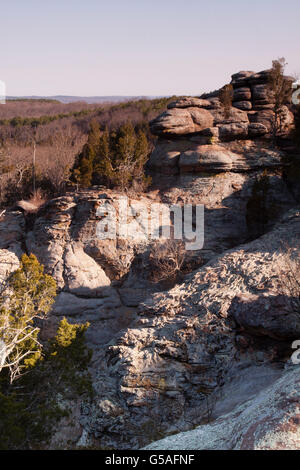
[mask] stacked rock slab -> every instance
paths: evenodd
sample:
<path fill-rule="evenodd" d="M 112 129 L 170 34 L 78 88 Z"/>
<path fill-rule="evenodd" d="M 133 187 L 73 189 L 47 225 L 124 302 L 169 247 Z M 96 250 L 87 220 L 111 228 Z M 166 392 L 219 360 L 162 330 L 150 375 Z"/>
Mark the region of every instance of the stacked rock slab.
<path fill-rule="evenodd" d="M 223 107 L 216 93 L 205 95 L 205 99 L 193 97 L 186 97 L 170 103 L 166 111 L 150 122 L 151 133 L 158 136 L 157 144 L 150 158 L 149 166 L 156 172 L 167 174 L 183 173 L 190 170 L 191 166 L 188 162 L 193 154 L 193 162 L 198 151 L 199 155 L 199 164 L 193 167 L 193 171 L 201 172 L 208 168 L 213 172 L 227 171 L 232 166 L 228 160 L 224 166 L 224 152 L 229 152 L 228 142 L 241 141 L 241 153 L 246 140 L 254 141 L 270 135 L 274 119 L 274 97 L 270 89 L 269 83 L 270 71 L 266 70 L 258 73 L 251 71 L 242 71 L 232 75 L 233 103 L 229 113 L 225 115 Z M 282 129 L 288 131 L 293 124 L 293 115 L 285 105 L 283 109 Z M 220 162 L 217 157 L 215 168 L 211 163 L 211 154 L 215 154 L 220 151 Z M 292 83 L 293 79 L 289 77 L 285 78 Z M 217 148 L 208 148 L 217 144 Z M 249 170 L 246 163 L 244 170 Z M 268 146 L 264 138 L 263 143 Z M 200 146 L 204 147 L 199 152 Z"/>

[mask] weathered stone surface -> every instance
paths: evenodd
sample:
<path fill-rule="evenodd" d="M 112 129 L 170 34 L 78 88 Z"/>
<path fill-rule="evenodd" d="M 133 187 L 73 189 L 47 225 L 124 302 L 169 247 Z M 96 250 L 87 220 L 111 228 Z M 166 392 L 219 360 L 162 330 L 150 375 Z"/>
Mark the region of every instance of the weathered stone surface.
<path fill-rule="evenodd" d="M 4 249 L 0 249 L 0 282 L 2 282 L 6 280 L 9 275 L 11 273 L 19 268 L 19 260 L 17 256 L 12 252 L 8 250 Z"/>
<path fill-rule="evenodd" d="M 251 100 L 251 89 L 248 87 L 243 87 L 239 88 L 235 88 L 233 94 L 233 101 L 247 101 Z"/>
<path fill-rule="evenodd" d="M 299 401 L 300 382 L 298 369 L 294 366 L 294 369 L 287 372 L 276 382 L 250 401 L 237 407 L 230 413 L 221 417 L 211 424 L 201 426 L 191 431 L 171 436 L 147 446 L 146 449 L 151 450 L 238 450 L 300 450 Z"/>
<path fill-rule="evenodd" d="M 221 125 L 236 123 L 240 124 L 241 123 L 248 123 L 249 121 L 248 117 L 247 112 L 241 110 L 234 107 L 231 107 L 228 117 L 225 117 L 223 108 L 212 109 L 211 112 L 213 114 L 214 118 L 214 125 L 222 124 Z"/>
<path fill-rule="evenodd" d="M 25 220 L 23 215 L 21 212 L 13 211 L 5 211 L 3 215 L 0 218 L 0 249 L 8 249 L 13 252 L 20 256 L 23 250 L 21 246 L 25 229 Z"/>
<path fill-rule="evenodd" d="M 97 264 L 95 260 L 89 256 L 84 252 L 83 247 L 77 244 L 71 244 L 66 247 L 64 258 L 65 267 L 64 276 L 66 284 L 66 289 L 72 293 L 79 295 L 90 297 L 96 297 L 101 296 L 104 290 L 110 285 L 110 281 L 101 267 Z"/>
<path fill-rule="evenodd" d="M 232 167 L 232 162 L 231 153 L 222 147 L 215 145 L 201 145 L 194 149 L 184 152 L 180 155 L 179 164 L 180 171 L 187 172 L 212 171 L 218 172 L 219 171 L 230 171 Z"/>
<path fill-rule="evenodd" d="M 170 103 L 167 106 L 168 109 L 179 108 L 187 108 L 192 107 L 207 108 L 211 105 L 210 101 L 204 99 L 192 97 L 185 97 Z"/>
<path fill-rule="evenodd" d="M 93 320 L 100 318 L 102 319 L 112 315 L 112 309 L 122 306 L 121 305 L 120 299 L 116 291 L 108 290 L 104 292 L 101 298 L 91 298 L 79 297 L 73 294 L 65 292 L 61 292 L 57 297 L 53 309 L 53 313 L 58 316 L 79 316 L 83 319 L 87 319 L 91 316 Z"/>
<path fill-rule="evenodd" d="M 149 296 L 149 290 L 141 288 L 133 287 L 124 287 L 120 289 L 119 290 L 119 294 L 122 300 L 123 304 L 130 307 L 137 307 L 143 300 Z"/>
<path fill-rule="evenodd" d="M 211 128 L 206 128 L 201 131 L 199 133 L 201 136 L 212 137 L 216 139 L 220 138 L 219 137 L 219 128 L 217 127 L 209 127 Z M 191 137 L 191 139 L 193 142 L 195 138 L 193 137 Z"/>
<path fill-rule="evenodd" d="M 248 127 L 248 133 L 249 137 L 258 137 L 267 134 L 268 130 L 266 126 L 264 124 L 260 123 L 250 123 Z"/>
<path fill-rule="evenodd" d="M 226 252 L 212 259 L 212 252 L 221 252 L 247 234 L 245 210 L 253 182 L 245 175 L 226 172 L 223 177 L 197 178 L 188 175 L 179 180 L 186 185 L 177 188 L 174 197 L 192 197 L 206 205 L 207 217 L 205 221 L 206 249 L 210 254 L 208 263 L 186 277 L 183 283 L 164 293 L 156 293 L 143 302 L 149 291 L 141 281 L 143 270 L 134 272 L 119 287 L 103 286 L 98 294 L 99 278 L 89 274 L 98 273 L 100 281 L 103 275 L 100 255 L 105 245 L 95 245 L 92 237 L 96 219 L 96 208 L 105 201 L 92 191 L 51 201 L 38 215 L 30 237 L 32 247 L 45 256 L 47 271 L 53 269 L 53 259 L 58 260 L 58 252 L 62 251 L 62 286 L 49 321 L 58 321 L 64 314 L 74 321 L 91 322 L 86 339 L 94 351 L 92 371 L 95 394 L 93 402 L 83 410 L 74 411 L 73 420 L 80 423 L 89 445 L 120 448 L 138 448 L 157 439 L 163 434 L 187 430 L 206 421 L 208 407 L 213 409 L 211 419 L 218 419 L 221 414 L 251 399 L 241 383 L 234 385 L 235 393 L 230 392 L 233 381 L 247 370 L 247 384 L 256 381 L 258 367 L 264 366 L 264 374 L 272 382 L 274 371 L 269 363 L 279 356 L 278 343 L 285 345 L 285 336 L 279 341 L 271 334 L 265 334 L 263 344 L 269 340 L 267 348 L 259 342 L 257 331 L 247 329 L 232 319 L 231 309 L 237 296 L 246 295 L 268 294 L 276 289 L 278 280 L 275 273 L 281 247 L 287 242 L 299 239 L 300 227 L 300 214 L 298 210 L 287 214 L 273 231 L 259 239 Z M 270 183 L 272 190 L 270 197 L 273 203 L 285 198 L 278 175 Z M 260 320 L 265 332 L 273 331 L 273 324 L 267 323 L 271 317 L 264 318 L 260 310 Z M 78 295 L 76 281 L 81 277 L 87 292 Z M 285 328 L 286 319 L 277 315 L 276 329 Z M 93 272 L 78 273 L 79 266 L 78 259 L 86 268 L 93 267 Z M 219 399 L 222 390 L 229 390 L 224 394 L 232 396 L 230 403 Z M 266 386 L 267 382 L 255 382 L 257 394 Z M 132 257 L 133 247 L 131 242 L 123 247 Z M 117 260 L 123 252 L 116 244 L 114 255 Z M 114 193 L 108 190 L 106 196 L 115 204 Z M 167 201 L 172 202 L 166 188 L 163 193 Z M 137 301 L 141 301 L 136 315 L 136 308 L 122 305 L 137 305 Z M 73 293 L 69 293 L 69 283 L 74 286 Z M 154 201 L 148 199 L 149 206 Z M 56 243 L 60 251 L 55 251 Z"/>
<path fill-rule="evenodd" d="M 277 373 L 283 377 L 279 385 L 271 385 L 270 390 L 290 390 L 279 404 L 277 391 L 275 395 L 266 388 L 278 377 L 270 364 L 279 355 L 281 341 L 269 337 L 268 347 L 256 340 L 256 335 L 249 336 L 249 346 L 244 350 L 234 338 L 241 333 L 234 328 L 230 313 L 232 302 L 239 295 L 257 295 L 257 288 L 262 294 L 277 288 L 278 278 L 275 274 L 278 261 L 279 251 L 286 241 L 296 240 L 300 232 L 300 211 L 293 211 L 286 215 L 274 230 L 259 239 L 223 254 L 188 276 L 184 283 L 165 293 L 156 294 L 139 306 L 139 318 L 118 337 L 117 343 L 109 345 L 105 355 L 105 369 L 99 371 L 97 392 L 102 400 L 108 399 L 116 406 L 122 408 L 122 419 L 112 420 L 110 415 L 93 407 L 89 420 L 85 420 L 85 429 L 103 445 L 113 445 L 118 436 L 122 436 L 123 442 L 116 445 L 127 448 L 145 445 L 162 432 L 166 434 L 190 428 L 207 420 L 207 407 L 211 408 L 210 426 L 217 426 L 222 422 L 229 426 L 228 440 L 220 439 L 215 446 L 222 444 L 223 448 L 232 448 L 231 436 L 235 436 L 236 448 L 254 449 L 264 445 L 262 439 L 252 443 L 251 425 L 255 423 L 257 432 L 263 429 L 255 411 L 249 399 L 256 395 L 264 421 L 276 435 L 288 416 L 296 411 L 299 400 L 299 383 L 277 367 Z M 264 366 L 263 376 L 269 376 L 269 380 L 256 382 L 257 370 Z M 229 385 L 248 369 L 245 378 L 233 387 Z M 290 435 L 287 446 L 296 446 Z M 284 329 L 285 316 L 278 319 Z M 256 389 L 251 393 L 250 383 L 255 383 Z M 223 415 L 224 411 L 231 413 L 228 419 Z M 146 432 L 141 435 L 141 425 Z M 286 346 L 288 352 L 290 346 L 289 341 Z M 190 448 L 196 445 L 194 440 Z"/>
<path fill-rule="evenodd" d="M 234 101 L 233 104 L 233 106 L 239 109 L 246 111 L 248 111 L 252 109 L 252 103 L 249 101 Z"/>
<path fill-rule="evenodd" d="M 255 74 L 255 72 L 251 71 L 241 71 L 237 73 L 236 73 L 231 76 L 231 83 L 232 83 L 234 87 L 241 87 L 245 86 L 245 83 L 247 83 L 247 79 L 251 76 Z"/>
<path fill-rule="evenodd" d="M 248 134 L 248 124 L 246 123 L 233 123 L 229 124 L 219 125 L 219 135 L 220 139 L 225 141 L 237 139 L 243 139 L 247 138 Z"/>
<path fill-rule="evenodd" d="M 254 103 L 253 104 L 253 110 L 258 111 L 269 110 L 273 110 L 274 108 L 274 104 L 266 102 L 268 101 L 257 101 Z"/>
<path fill-rule="evenodd" d="M 265 84 L 257 84 L 259 85 L 255 85 L 251 88 L 252 96 L 253 101 L 263 101 L 270 102 L 272 99 L 272 95 L 269 87 Z"/>
<path fill-rule="evenodd" d="M 280 340 L 284 339 L 289 340 L 300 338 L 300 319 L 299 312 L 293 311 L 293 307 L 291 299 L 283 295 L 270 295 L 241 294 L 234 298 L 229 311 L 239 327 L 254 334 L 266 336 Z"/>
<path fill-rule="evenodd" d="M 212 127 L 213 123 L 213 118 L 211 114 L 208 110 L 195 107 L 191 107 L 186 109 L 178 108 L 170 109 L 150 122 L 151 132 L 156 135 L 175 135 L 192 134 L 208 127 Z"/>
<path fill-rule="evenodd" d="M 251 116 L 251 122 L 263 124 L 268 130 L 269 133 L 271 131 L 274 120 L 274 112 L 271 110 L 262 110 L 257 112 Z"/>

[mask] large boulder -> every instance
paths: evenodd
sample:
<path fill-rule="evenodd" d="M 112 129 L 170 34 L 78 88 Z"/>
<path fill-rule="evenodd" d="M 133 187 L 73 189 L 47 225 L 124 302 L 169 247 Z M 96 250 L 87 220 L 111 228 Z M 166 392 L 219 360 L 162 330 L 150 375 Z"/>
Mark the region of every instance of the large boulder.
<path fill-rule="evenodd" d="M 82 246 L 78 244 L 71 244 L 66 247 L 64 255 L 64 263 L 65 267 L 64 276 L 66 284 L 66 289 L 72 293 L 83 296 L 90 297 L 97 297 L 103 295 L 103 291 L 107 291 L 107 289 L 110 285 L 110 280 L 107 276 L 102 268 L 97 264 L 95 260 L 85 253 Z"/>
<path fill-rule="evenodd" d="M 234 89 L 233 96 L 233 101 L 238 101 L 251 100 L 251 89 L 248 87 L 242 87 Z"/>
<path fill-rule="evenodd" d="M 236 123 L 240 124 L 241 123 L 249 123 L 248 113 L 244 111 L 236 108 L 237 107 L 231 107 L 228 116 L 225 116 L 224 110 L 221 106 L 220 108 L 216 108 L 211 110 L 212 115 L 213 113 L 214 119 L 214 125 L 222 125 Z"/>
<path fill-rule="evenodd" d="M 185 172 L 192 172 L 211 171 L 215 172 L 222 171 L 230 171 L 232 167 L 232 160 L 233 154 L 229 151 L 222 147 L 217 145 L 200 145 L 193 150 L 189 150 L 185 152 L 181 153 L 179 160 L 179 165 L 180 171 Z"/>
<path fill-rule="evenodd" d="M 239 109 L 246 111 L 248 111 L 252 109 L 252 105 L 251 101 L 246 101 L 246 100 L 244 101 L 237 101 L 233 102 L 233 106 Z"/>
<path fill-rule="evenodd" d="M 253 137 L 254 138 L 262 136 L 268 133 L 268 129 L 264 124 L 260 123 L 256 122 L 258 123 L 250 123 L 248 127 L 248 133 L 249 137 Z"/>
<path fill-rule="evenodd" d="M 248 78 L 255 74 L 255 72 L 251 71 L 241 71 L 236 73 L 231 76 L 231 82 L 234 88 L 246 87 L 245 86 Z"/>
<path fill-rule="evenodd" d="M 246 123 L 233 123 L 229 124 L 219 125 L 219 134 L 220 140 L 228 141 L 229 140 L 239 139 L 243 139 L 247 138 L 248 134 L 248 124 Z"/>
<path fill-rule="evenodd" d="M 280 340 L 290 340 L 300 338 L 300 317 L 299 312 L 293 311 L 291 299 L 284 295 L 273 295 L 267 294 L 261 295 L 246 293 L 248 294 L 241 294 L 235 297 L 229 310 L 230 313 L 239 327 L 244 331 L 250 332 L 257 335 L 266 336 Z"/>
<path fill-rule="evenodd" d="M 213 117 L 208 110 L 196 107 L 191 107 L 189 108 L 174 108 L 168 110 L 150 122 L 150 128 L 152 133 L 156 135 L 166 136 L 192 134 L 213 126 Z"/>
<path fill-rule="evenodd" d="M 300 450 L 299 401 L 300 381 L 299 372 L 296 367 L 287 372 L 278 380 L 249 401 L 238 406 L 231 412 L 222 416 L 213 423 L 200 426 L 191 431 L 174 435 L 153 443 L 144 448 L 151 451 L 158 450 Z"/>

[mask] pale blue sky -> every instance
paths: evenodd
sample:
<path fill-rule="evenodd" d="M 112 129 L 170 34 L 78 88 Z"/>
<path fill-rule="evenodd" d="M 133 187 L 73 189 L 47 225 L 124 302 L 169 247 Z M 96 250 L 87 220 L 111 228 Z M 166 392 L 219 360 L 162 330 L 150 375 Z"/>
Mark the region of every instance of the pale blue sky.
<path fill-rule="evenodd" d="M 300 4 L 299 0 L 125 0 L 0 0 L 1 12 L 0 38 L 1 42 L 1 56 L 0 79 L 6 81 L 7 95 L 148 95 L 197 94 L 217 88 L 230 80 L 230 75 L 240 70 L 261 70 L 270 66 L 272 59 L 284 56 L 289 64 L 287 71 L 292 74 L 300 72 L 299 48 L 300 44 Z"/>

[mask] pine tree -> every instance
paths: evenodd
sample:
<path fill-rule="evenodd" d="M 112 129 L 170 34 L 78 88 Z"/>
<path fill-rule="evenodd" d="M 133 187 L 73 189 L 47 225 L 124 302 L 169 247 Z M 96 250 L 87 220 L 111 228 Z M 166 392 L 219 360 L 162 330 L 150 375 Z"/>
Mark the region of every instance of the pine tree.
<path fill-rule="evenodd" d="M 90 127 L 88 137 L 87 145 L 89 149 L 89 153 L 92 158 L 96 156 L 98 149 L 101 132 L 100 134 L 100 127 L 98 122 L 94 119 L 90 121 Z"/>
<path fill-rule="evenodd" d="M 20 268 L 11 275 L 1 293 L 0 300 L 1 304 L 0 311 L 0 373 L 3 369 L 8 368 L 12 382 L 21 372 L 25 368 L 32 367 L 40 357 L 41 353 L 41 346 L 38 340 L 38 335 L 39 329 L 35 324 L 36 319 L 41 319 L 45 318 L 53 303 L 56 293 L 56 283 L 52 277 L 44 273 L 44 267 L 38 262 L 37 258 L 33 255 L 28 256 L 24 254 L 21 259 L 21 263 Z"/>
<path fill-rule="evenodd" d="M 83 187 L 88 187 L 92 185 L 93 180 L 93 169 L 94 161 L 97 156 L 99 150 L 100 130 L 98 122 L 93 119 L 90 124 L 90 128 L 88 136 L 88 141 L 84 146 L 81 153 L 77 157 L 75 163 L 73 167 L 71 179 L 76 183 Z"/>
<path fill-rule="evenodd" d="M 88 187 L 94 184 L 103 184 L 109 187 L 116 186 L 123 190 L 128 189 L 134 184 L 144 188 L 150 183 L 150 179 L 145 177 L 144 172 L 144 166 L 147 160 L 148 154 L 148 141 L 145 133 L 141 130 L 136 133 L 132 123 L 126 123 L 117 129 L 109 132 L 107 128 L 101 134 L 98 124 L 94 122 L 91 126 L 87 144 L 83 147 L 82 151 L 77 157 L 72 172 L 72 180 L 79 185 L 83 187 Z"/>
<path fill-rule="evenodd" d="M 134 128 L 131 123 L 127 123 L 120 127 L 117 135 L 116 156 L 116 163 L 121 162 L 128 163 L 134 159 L 136 140 L 136 136 Z"/>
<path fill-rule="evenodd" d="M 139 130 L 137 136 L 135 150 L 135 164 L 133 182 L 133 186 L 140 187 L 143 191 L 151 182 L 151 178 L 145 176 L 144 167 L 146 162 L 148 158 L 149 149 L 148 142 L 146 135 L 143 131 Z"/>
<path fill-rule="evenodd" d="M 98 152 L 94 160 L 93 182 L 96 184 L 104 184 L 110 186 L 113 173 L 113 169 L 111 161 L 112 155 L 111 156 L 110 140 L 110 136 L 107 127 L 100 137 L 98 148 Z"/>

